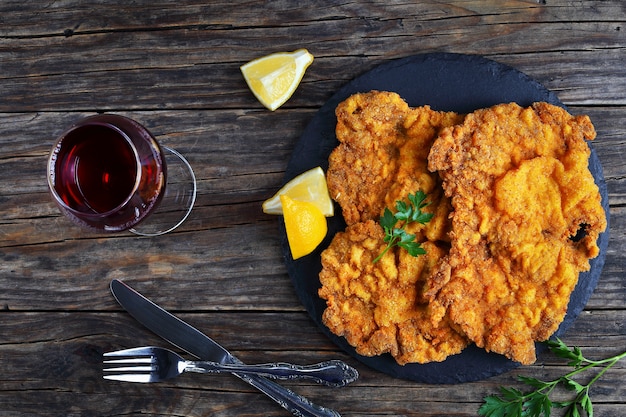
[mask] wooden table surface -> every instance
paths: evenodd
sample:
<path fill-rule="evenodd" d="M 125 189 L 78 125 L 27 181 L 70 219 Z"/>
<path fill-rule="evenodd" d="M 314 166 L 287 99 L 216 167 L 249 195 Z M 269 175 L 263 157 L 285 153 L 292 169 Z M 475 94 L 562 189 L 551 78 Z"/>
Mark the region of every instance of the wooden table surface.
<path fill-rule="evenodd" d="M 0 6 L 0 395 L 1 416 L 286 416 L 290 414 L 233 376 L 186 376 L 160 384 L 134 384 L 103 381 L 100 361 L 103 351 L 148 344 L 168 346 L 124 312 L 109 293 L 111 279 L 122 279 L 158 303 L 207 333 L 248 363 L 285 360 L 304 364 L 338 357 L 358 368 L 362 377 L 348 388 L 332 389 L 301 382 L 284 383 L 293 390 L 346 416 L 474 416 L 485 395 L 496 393 L 499 385 L 525 388 L 515 380 L 518 374 L 546 379 L 558 377 L 569 368 L 551 354 L 541 354 L 536 363 L 483 381 L 453 385 L 435 385 L 396 379 L 366 367 L 337 348 L 312 321 L 298 299 L 284 265 L 279 240 L 278 218 L 261 213 L 261 203 L 280 187 L 290 155 L 306 125 L 332 94 L 353 78 L 382 63 L 415 54 L 440 51 L 481 55 L 521 70 L 556 93 L 574 114 L 589 114 L 599 134 L 594 144 L 603 166 L 610 200 L 610 240 L 603 274 L 587 306 L 563 338 L 567 344 L 580 346 L 588 357 L 601 359 L 626 349 L 626 155 L 626 4 L 621 0 L 585 1 L 376 1 L 372 2 L 278 1 L 77 1 L 34 2 L 2 0 Z M 128 115 L 146 126 L 162 144 L 174 147 L 188 158 L 198 179 L 197 203 L 189 219 L 172 234 L 143 239 L 130 233 L 96 234 L 78 229 L 59 213 L 46 188 L 46 162 L 53 140 L 75 120 L 100 111 Z M 263 108 L 247 88 L 238 66 L 261 55 L 306 47 L 316 57 L 292 99 L 274 113 Z M 592 391 L 596 417 L 626 416 L 626 360 L 604 375 Z"/>

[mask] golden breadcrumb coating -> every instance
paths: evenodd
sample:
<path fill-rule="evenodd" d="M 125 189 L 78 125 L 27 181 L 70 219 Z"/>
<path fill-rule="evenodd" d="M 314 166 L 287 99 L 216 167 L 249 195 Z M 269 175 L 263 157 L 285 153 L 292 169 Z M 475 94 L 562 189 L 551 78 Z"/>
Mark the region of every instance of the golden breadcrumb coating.
<path fill-rule="evenodd" d="M 459 353 L 467 344 L 466 339 L 444 323 L 433 324 L 421 290 L 425 282 L 421 277 L 429 274 L 432 267 L 448 251 L 448 244 L 434 243 L 448 239 L 450 202 L 444 195 L 439 175 L 428 171 L 427 158 L 431 145 L 440 129 L 462 121 L 462 116 L 452 113 L 436 112 L 427 107 L 410 108 L 397 93 L 372 91 L 351 96 L 337 107 L 337 134 L 340 144 L 330 155 L 327 177 L 330 194 L 341 206 L 344 218 L 349 226 L 345 233 L 337 234 L 330 246 L 323 252 L 320 296 L 328 302 L 323 317 L 324 322 L 331 331 L 342 336 L 362 355 L 371 356 L 389 352 L 399 363 L 441 361 L 449 355 Z M 394 211 L 397 202 L 420 190 L 427 193 L 429 205 L 423 210 L 434 214 L 426 226 L 415 222 L 407 226 L 407 231 L 416 235 L 428 254 L 415 258 L 400 250 L 392 250 L 374 265 L 373 261 L 384 249 L 384 232 L 377 222 L 387 206 Z"/>
<path fill-rule="evenodd" d="M 460 351 L 470 342 L 524 364 L 535 362 L 534 342 L 547 339 L 561 324 L 580 272 L 589 269 L 589 259 L 598 255 L 597 237 L 606 227 L 606 217 L 601 205 L 599 191 L 588 168 L 590 150 L 585 140 L 595 139 L 595 130 L 587 116 L 572 116 L 563 109 L 543 102 L 526 109 L 512 103 L 479 110 L 467 116 L 433 111 L 428 106 L 411 108 L 395 93 L 374 91 L 351 96 L 336 108 L 339 146 L 330 154 L 327 178 L 330 194 L 340 204 L 348 229 L 337 234 L 322 255 L 319 296 L 328 302 L 322 319 L 332 332 L 346 338 L 359 354 L 370 356 L 388 352 L 400 363 L 440 361 Z M 394 211 L 395 203 L 420 190 L 428 194 L 428 211 L 435 215 L 427 225 L 408 225 L 408 232 L 415 234 L 427 253 L 416 258 L 394 247 L 377 264 L 372 261 L 385 249 L 384 232 L 377 222 L 387 206 Z"/>
<path fill-rule="evenodd" d="M 430 242 L 425 242 L 426 255 L 413 257 L 403 250 L 392 249 L 376 263 L 372 262 L 385 248 L 384 233 L 380 225 L 371 220 L 353 224 L 344 231 L 337 233 L 329 246 L 322 254 L 322 264 L 320 297 L 327 301 L 327 308 L 323 314 L 323 323 L 334 333 L 345 338 L 361 355 L 368 356 L 390 353 L 398 363 L 442 361 L 448 356 L 460 352 L 468 343 L 465 337 L 454 330 L 445 320 L 433 325 L 427 304 L 420 302 L 420 292 L 424 279 L 447 251 Z"/>
<path fill-rule="evenodd" d="M 531 364 L 536 360 L 534 341 L 545 340 L 556 331 L 566 312 L 570 296 L 577 282 L 579 273 L 589 269 L 589 259 L 598 255 L 597 237 L 606 227 L 606 218 L 601 204 L 599 191 L 588 168 L 589 148 L 585 140 L 595 139 L 595 131 L 588 116 L 572 116 L 561 108 L 545 103 L 537 103 L 527 109 L 511 103 L 477 111 L 467 116 L 462 124 L 443 130 L 430 151 L 428 168 L 441 174 L 445 194 L 453 200 L 451 250 L 428 283 L 426 295 L 432 299 L 430 305 L 436 318 L 451 319 L 478 346 L 504 355 L 523 364 Z"/>
<path fill-rule="evenodd" d="M 336 134 L 340 144 L 330 155 L 327 179 L 330 194 L 341 206 L 343 216 L 347 224 L 370 220 L 378 220 L 386 207 L 394 208 L 397 200 L 406 200 L 408 194 L 421 190 L 428 195 L 429 206 L 426 211 L 435 212 L 435 218 L 424 227 L 429 240 L 445 239 L 448 213 L 450 206 L 442 191 L 439 176 L 427 170 L 427 157 L 432 143 L 441 129 L 459 123 L 464 118 L 454 113 L 432 111 L 428 106 L 412 108 L 396 93 L 372 91 L 353 95 L 338 105 L 336 110 L 337 120 Z"/>

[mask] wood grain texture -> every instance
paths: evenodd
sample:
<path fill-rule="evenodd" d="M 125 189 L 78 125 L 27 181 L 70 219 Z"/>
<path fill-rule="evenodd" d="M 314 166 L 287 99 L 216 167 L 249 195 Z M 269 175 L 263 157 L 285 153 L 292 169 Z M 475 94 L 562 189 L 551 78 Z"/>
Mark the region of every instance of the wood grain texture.
<path fill-rule="evenodd" d="M 599 135 L 593 144 L 602 163 L 610 200 L 610 241 L 602 277 L 586 308 L 563 338 L 570 345 L 579 345 L 587 356 L 600 359 L 626 350 L 626 87 L 626 4 L 622 1 L 509 0 L 324 2 L 274 1 L 79 1 L 31 2 L 4 0 L 0 3 L 0 361 L 4 369 L 0 382 L 0 416 L 285 416 L 290 415 L 249 386 L 230 376 L 186 376 L 161 384 L 142 385 L 105 382 L 101 377 L 101 353 L 107 350 L 146 344 L 166 345 L 123 312 L 107 290 L 112 278 L 125 279 L 151 299 L 206 332 L 247 362 L 287 360 L 304 364 L 338 357 L 359 368 L 361 379 L 339 391 L 306 383 L 286 382 L 290 388 L 349 417 L 382 416 L 475 416 L 483 396 L 496 393 L 499 385 L 522 387 L 514 378 L 518 374 L 548 379 L 567 371 L 563 361 L 547 353 L 534 364 L 481 382 L 450 386 L 423 384 L 395 379 L 365 367 L 336 348 L 311 321 L 295 294 L 283 263 L 278 234 L 278 218 L 261 213 L 261 203 L 280 187 L 288 161 L 298 138 L 317 110 L 345 83 L 381 63 L 419 53 L 446 51 L 481 55 L 517 68 L 555 92 L 574 114 L 589 114 Z M 53 139 L 80 117 L 105 111 L 123 114 L 142 122 L 162 144 L 176 148 L 188 158 L 198 178 L 198 199 L 190 218 L 172 234 L 148 239 L 125 233 L 113 235 L 89 233 L 75 228 L 58 212 L 46 189 L 46 162 Z M 259 55 L 308 48 L 316 58 L 293 97 L 276 112 L 268 112 L 252 97 L 238 67 Z M 626 416 L 626 363 L 621 362 L 605 375 L 592 390 L 596 417 Z"/>

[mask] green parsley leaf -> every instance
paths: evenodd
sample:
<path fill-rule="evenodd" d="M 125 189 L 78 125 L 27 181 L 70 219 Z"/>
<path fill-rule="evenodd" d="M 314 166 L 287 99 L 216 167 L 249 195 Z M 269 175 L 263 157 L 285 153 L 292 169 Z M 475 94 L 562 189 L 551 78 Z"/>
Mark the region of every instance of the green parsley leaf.
<path fill-rule="evenodd" d="M 397 246 L 406 250 L 412 256 L 418 256 L 426 253 L 419 242 L 415 241 L 416 235 L 405 232 L 405 227 L 409 224 L 415 222 L 422 224 L 427 223 L 433 217 L 433 213 L 425 213 L 420 210 L 430 204 L 424 202 L 427 196 L 424 192 L 420 190 L 414 194 L 409 194 L 408 197 L 409 204 L 401 200 L 396 201 L 396 213 L 392 213 L 389 208 L 385 208 L 383 215 L 380 219 L 380 224 L 385 233 L 384 242 L 388 243 L 383 251 L 374 259 L 374 263 L 381 259 L 386 252 L 392 247 Z M 400 227 L 396 226 L 401 223 Z"/>
<path fill-rule="evenodd" d="M 594 361 L 584 357 L 580 348 L 576 347 L 571 348 L 558 338 L 547 342 L 548 347 L 558 357 L 569 360 L 568 365 L 574 367 L 574 370 L 556 379 L 549 381 L 544 381 L 530 377 L 518 376 L 519 381 L 533 389 L 526 393 L 513 388 L 500 387 L 500 396 L 492 395 L 483 398 L 484 402 L 478 410 L 479 415 L 485 417 L 550 417 L 552 408 L 565 408 L 565 417 L 581 417 L 581 411 L 588 417 L 593 417 L 593 406 L 589 393 L 590 387 L 610 368 L 626 356 L 625 352 L 606 359 Z M 558 385 L 576 393 L 575 398 L 565 401 L 550 401 L 550 394 Z M 572 378 L 582 372 L 598 366 L 600 370 L 585 386 Z"/>
<path fill-rule="evenodd" d="M 565 359 L 569 359 L 568 365 L 570 366 L 579 367 L 585 360 L 579 347 L 570 348 L 566 345 L 560 339 L 556 338 L 555 340 L 549 340 L 547 344 L 551 351 L 558 357 Z"/>
<path fill-rule="evenodd" d="M 388 208 L 385 208 L 384 214 L 380 219 L 380 223 L 386 233 L 390 233 L 393 229 L 394 228 L 397 221 L 396 217 L 393 214 Z"/>
<path fill-rule="evenodd" d="M 426 254 L 426 252 L 424 248 L 417 242 L 405 242 L 407 243 L 399 242 L 398 246 L 406 250 L 411 256 L 415 257 L 417 256 Z"/>
<path fill-rule="evenodd" d="M 521 403 L 514 401 L 507 401 L 497 396 L 489 396 L 484 399 L 484 403 L 479 410 L 479 415 L 487 417 L 505 417 L 518 415 L 521 411 Z"/>
<path fill-rule="evenodd" d="M 590 397 L 586 393 L 581 400 L 580 403 L 582 407 L 588 415 L 589 417 L 593 417 L 593 406 Z"/>

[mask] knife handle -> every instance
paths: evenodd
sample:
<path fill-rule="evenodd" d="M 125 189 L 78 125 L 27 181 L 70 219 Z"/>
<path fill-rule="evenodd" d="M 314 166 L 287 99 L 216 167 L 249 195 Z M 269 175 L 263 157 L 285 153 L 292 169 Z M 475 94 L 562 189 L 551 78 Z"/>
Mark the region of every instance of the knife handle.
<path fill-rule="evenodd" d="M 306 398 L 272 381 L 259 376 L 240 373 L 232 373 L 236 376 L 253 386 L 283 407 L 297 417 L 342 417 L 339 413 L 331 409 L 316 405 Z"/>
<path fill-rule="evenodd" d="M 200 361 L 188 362 L 185 371 L 204 373 L 235 372 L 258 375 L 268 378 L 285 380 L 296 379 L 310 379 L 317 383 L 334 387 L 342 387 L 358 379 L 358 371 L 342 361 L 338 360 L 332 360 L 304 366 L 281 362 L 255 365 L 249 365 L 233 363 L 231 364 L 223 364 L 207 361 Z"/>

